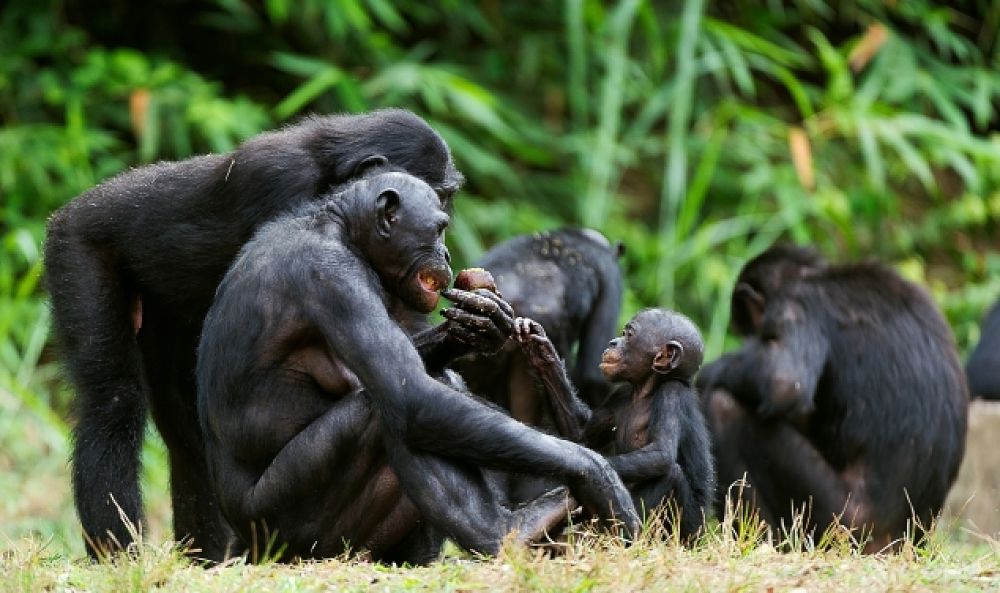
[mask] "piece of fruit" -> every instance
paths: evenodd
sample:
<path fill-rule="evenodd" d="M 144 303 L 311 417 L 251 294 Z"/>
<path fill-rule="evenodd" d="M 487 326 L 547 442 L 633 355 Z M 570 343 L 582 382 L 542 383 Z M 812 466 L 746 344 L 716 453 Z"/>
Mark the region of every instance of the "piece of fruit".
<path fill-rule="evenodd" d="M 454 285 L 458 289 L 468 291 L 472 291 L 481 288 L 497 293 L 498 291 L 494 278 L 490 272 L 482 268 L 468 268 L 460 272 L 457 276 Z"/>

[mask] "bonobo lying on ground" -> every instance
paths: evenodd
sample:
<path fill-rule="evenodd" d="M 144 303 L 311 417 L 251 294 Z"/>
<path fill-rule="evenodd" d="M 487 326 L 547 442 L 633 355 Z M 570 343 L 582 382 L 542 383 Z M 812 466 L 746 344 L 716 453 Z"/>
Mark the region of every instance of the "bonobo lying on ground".
<path fill-rule="evenodd" d="M 993 306 L 987 314 L 982 324 L 979 342 L 968 358 L 965 369 L 971 396 L 991 400 L 1000 400 L 1000 300 Z"/>
<path fill-rule="evenodd" d="M 749 500 L 768 524 L 791 526 L 793 512 L 808 511 L 807 528 L 818 533 L 834 522 L 868 532 L 867 551 L 879 551 L 904 534 L 928 528 L 943 504 L 963 457 L 967 419 L 968 394 L 950 330 L 928 295 L 884 265 L 873 263 L 829 265 L 810 249 L 782 245 L 770 249 L 748 263 L 740 273 L 732 299 L 733 326 L 744 338 L 743 348 L 705 366 L 697 380 L 704 392 L 719 474 L 719 501 L 732 483 L 747 475 Z"/>
<path fill-rule="evenodd" d="M 531 318 L 542 325 L 561 357 L 568 360 L 576 347 L 575 357 L 567 365 L 570 377 L 585 402 L 594 407 L 602 403 L 612 389 L 598 369 L 602 350 L 616 332 L 622 296 L 622 277 L 617 261 L 623 251 L 620 245 L 613 245 L 602 235 L 593 229 L 566 229 L 516 237 L 491 248 L 476 264 L 492 273 L 500 292 L 518 315 Z M 514 343 L 495 355 L 472 355 L 456 362 L 454 368 L 459 371 L 472 391 L 510 410 L 513 417 L 530 425 L 541 424 L 546 398 L 537 391 L 526 361 Z"/>
<path fill-rule="evenodd" d="M 271 535 L 288 557 L 325 557 L 366 548 L 375 559 L 420 561 L 433 556 L 435 549 L 410 548 L 421 517 L 465 548 L 493 554 L 512 529 L 528 540 L 566 519 L 566 490 L 543 496 L 514 511 L 504 508 L 481 468 L 556 476 L 586 508 L 604 518 L 617 517 L 632 531 L 638 519 L 623 483 L 602 457 L 578 445 L 540 433 L 429 376 L 410 339 L 389 312 L 397 300 L 420 312 L 432 311 L 451 276 L 443 235 L 450 219 L 430 187 L 418 179 L 398 172 L 376 172 L 298 213 L 267 225 L 247 244 L 221 284 L 205 324 L 198 354 L 198 403 L 213 485 L 224 515 L 247 545 L 263 545 Z"/>
<path fill-rule="evenodd" d="M 679 518 L 679 525 L 667 525 L 676 530 L 684 541 L 690 541 L 703 526 L 714 492 L 714 472 L 707 429 L 691 379 L 701 365 L 703 354 L 702 338 L 696 326 L 686 316 L 663 309 L 646 309 L 635 315 L 626 325 L 621 336 L 611 341 L 601 356 L 600 370 L 608 381 L 626 383 L 628 392 L 612 398 L 608 406 L 593 411 L 576 396 L 555 348 L 539 323 L 520 317 L 515 322 L 517 339 L 540 378 L 550 399 L 560 433 L 575 441 L 597 448 L 613 441 L 614 453 L 608 459 L 632 493 L 636 508 L 646 513 L 660 507 L 664 521 Z M 676 509 L 661 508 L 676 504 Z"/>
<path fill-rule="evenodd" d="M 396 109 L 365 114 L 308 118 L 295 125 L 248 140 L 234 151 L 131 169 L 78 196 L 50 217 L 45 245 L 45 285 L 51 297 L 54 332 L 76 391 L 72 470 L 75 501 L 91 554 L 129 544 L 132 538 L 121 517 L 138 525 L 142 518 L 138 477 L 147 403 L 169 452 L 175 538 L 191 538 L 203 558 L 222 559 L 229 537 L 209 490 L 202 440 L 196 416 L 194 372 L 198 335 L 218 284 L 236 254 L 258 226 L 342 183 L 373 162 L 388 161 L 429 183 L 446 204 L 462 182 L 445 143 L 419 116 Z M 420 340 L 432 349 L 443 342 L 439 340 Z"/>

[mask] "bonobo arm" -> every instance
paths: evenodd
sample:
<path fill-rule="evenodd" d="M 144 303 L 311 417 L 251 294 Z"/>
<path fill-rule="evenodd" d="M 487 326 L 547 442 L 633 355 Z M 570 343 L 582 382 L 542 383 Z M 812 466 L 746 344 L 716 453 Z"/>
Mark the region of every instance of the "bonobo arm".
<path fill-rule="evenodd" d="M 638 518 L 626 489 L 607 462 L 593 451 L 539 432 L 433 379 L 426 371 L 414 346 L 380 303 L 379 282 L 368 265 L 344 246 L 316 261 L 326 261 L 310 273 L 308 286 L 300 288 L 311 291 L 314 304 L 308 313 L 310 320 L 321 332 L 337 355 L 357 377 L 371 397 L 384 423 L 385 430 L 413 449 L 489 468 L 562 477 L 585 508 L 604 518 L 618 517 L 631 532 L 638 526 Z"/>
<path fill-rule="evenodd" d="M 767 419 L 789 415 L 808 415 L 813 409 L 815 392 L 827 358 L 829 343 L 817 320 L 808 316 L 796 304 L 778 300 L 768 304 L 760 336 L 749 336 L 740 350 L 725 356 L 703 368 L 698 383 L 708 388 L 721 387 L 755 411 L 758 418 Z"/>
<path fill-rule="evenodd" d="M 491 354 L 500 350 L 510 335 L 513 327 L 514 311 L 505 300 L 488 290 L 480 289 L 471 292 L 457 289 L 447 289 L 442 294 L 454 303 L 455 307 L 442 309 L 441 314 L 447 318 L 446 322 L 416 334 L 411 338 L 429 373 L 433 375 L 440 373 L 450 363 L 457 358 L 471 352 Z"/>
<path fill-rule="evenodd" d="M 577 353 L 573 374 L 580 396 L 591 406 L 603 405 L 609 394 L 609 385 L 604 379 L 599 367 L 603 351 L 607 346 L 608 342 L 617 332 L 618 318 L 621 307 L 622 295 L 622 285 L 621 274 L 616 262 L 601 262 L 599 269 L 599 291 L 593 308 L 582 329 L 577 347 Z"/>
<path fill-rule="evenodd" d="M 677 460 L 681 430 L 680 421 L 680 394 L 672 393 L 669 384 L 658 388 L 651 396 L 659 399 L 652 404 L 651 416 L 648 426 L 648 441 L 646 445 L 633 451 L 608 457 L 609 461 L 621 478 L 627 483 L 632 483 L 665 476 L 670 473 Z"/>
<path fill-rule="evenodd" d="M 559 434 L 575 442 L 582 442 L 592 415 L 591 410 L 577 395 L 566 373 L 564 365 L 551 341 L 540 324 L 528 318 L 518 317 L 515 321 L 515 335 L 525 356 L 540 378 L 551 405 Z"/>

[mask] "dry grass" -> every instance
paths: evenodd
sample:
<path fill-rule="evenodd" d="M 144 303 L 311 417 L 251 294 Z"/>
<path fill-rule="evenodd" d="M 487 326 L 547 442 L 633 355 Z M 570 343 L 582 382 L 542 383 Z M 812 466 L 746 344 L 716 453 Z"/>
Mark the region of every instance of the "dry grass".
<path fill-rule="evenodd" d="M 950 531 L 932 531 L 928 544 L 919 548 L 905 543 L 898 554 L 861 556 L 846 531 L 829 533 L 815 546 L 795 525 L 781 537 L 769 532 L 756 520 L 734 521 L 735 513 L 730 513 L 720 522 L 714 522 L 708 532 L 691 547 L 683 547 L 656 529 L 647 529 L 632 546 L 588 526 L 574 527 L 564 541 L 541 548 L 507 547 L 497 559 L 474 558 L 450 549 L 439 562 L 427 567 L 390 567 L 345 558 L 288 565 L 269 563 L 251 566 L 241 560 L 207 569 L 189 562 L 174 546 L 164 543 L 141 542 L 131 555 L 103 565 L 63 555 L 33 537 L 13 544 L 0 560 L 0 591 L 203 591 L 217 593 L 228 591 L 536 591 L 975 591 L 1000 589 L 1000 544 L 987 537 L 974 544 L 957 542 Z"/>
<path fill-rule="evenodd" d="M 433 566 L 414 568 L 388 567 L 347 559 L 292 565 L 248 565 L 241 560 L 207 570 L 190 562 L 166 540 L 169 500 L 162 446 L 153 440 L 146 450 L 145 498 L 150 528 L 134 556 L 98 566 L 85 560 L 69 489 L 66 442 L 57 436 L 42 436 L 32 419 L 21 416 L 0 438 L 0 562 L 0 593 L 11 591 L 208 591 L 398 591 L 402 590 L 491 591 L 961 591 L 1000 590 L 1000 541 L 951 528 L 933 530 L 927 545 L 919 549 L 905 544 L 897 555 L 859 556 L 849 533 L 833 531 L 814 546 L 797 525 L 771 537 L 757 521 L 735 521 L 736 513 L 730 513 L 689 549 L 651 529 L 630 546 L 585 527 L 573 528 L 567 541 L 558 544 L 559 554 L 551 558 L 546 550 L 509 548 L 497 559 L 476 559 L 452 550 Z"/>

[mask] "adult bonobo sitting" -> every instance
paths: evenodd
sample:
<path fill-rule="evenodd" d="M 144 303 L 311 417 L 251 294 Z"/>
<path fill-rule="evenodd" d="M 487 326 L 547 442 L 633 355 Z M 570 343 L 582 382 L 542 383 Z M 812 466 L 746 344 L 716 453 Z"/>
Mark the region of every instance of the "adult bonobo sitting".
<path fill-rule="evenodd" d="M 197 338 L 218 284 L 237 252 L 259 225 L 321 194 L 375 162 L 389 161 L 428 182 L 446 203 L 462 183 L 445 143 L 420 117 L 402 110 L 387 110 L 367 114 L 318 117 L 249 140 L 232 152 L 132 169 L 82 194 L 51 216 L 45 245 L 46 285 L 51 297 L 55 333 L 76 390 L 73 463 L 74 497 L 91 553 L 126 545 L 132 540 L 121 516 L 136 524 L 142 519 L 138 474 L 147 403 L 169 450 L 175 537 L 190 537 L 203 558 L 222 559 L 228 536 L 209 490 L 201 436 L 196 419 L 194 373 Z M 443 340 L 420 340 L 432 350 Z M 425 348 L 421 354 L 441 358 Z"/>
<path fill-rule="evenodd" d="M 426 560 L 426 549 L 413 556 L 399 550 L 413 534 L 420 516 L 467 549 L 495 553 L 505 535 L 515 529 L 528 539 L 565 519 L 565 496 L 546 495 L 513 512 L 502 506 L 481 467 L 560 477 L 585 507 L 603 517 L 616 516 L 634 530 L 638 521 L 627 491 L 606 461 L 587 449 L 531 429 L 466 394 L 454 390 L 430 377 L 410 340 L 389 312 L 398 300 L 419 311 L 431 312 L 451 277 L 443 236 L 449 218 L 428 184 L 399 172 L 375 172 L 322 202 L 266 226 L 243 250 L 223 281 L 205 323 L 198 355 L 199 409 L 214 487 L 225 516 L 248 545 L 265 542 L 264 533 L 272 535 L 288 556 L 319 557 L 341 554 L 349 547 L 368 550 L 375 558 Z"/>
<path fill-rule="evenodd" d="M 808 511 L 809 527 L 821 530 L 837 521 L 869 537 L 865 551 L 878 551 L 893 545 L 896 539 L 928 527 L 941 508 L 959 467 L 964 452 L 968 396 L 950 330 L 927 294 L 884 265 L 873 263 L 829 265 L 810 249 L 786 246 L 772 248 L 745 265 L 734 289 L 732 308 L 734 328 L 745 337 L 743 348 L 706 366 L 697 380 L 705 392 L 710 427 L 713 432 L 721 499 L 729 486 L 747 474 L 751 501 L 770 525 L 791 524 L 793 510 Z"/>

